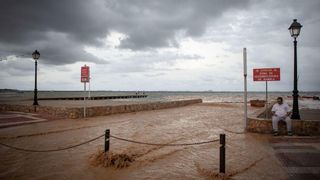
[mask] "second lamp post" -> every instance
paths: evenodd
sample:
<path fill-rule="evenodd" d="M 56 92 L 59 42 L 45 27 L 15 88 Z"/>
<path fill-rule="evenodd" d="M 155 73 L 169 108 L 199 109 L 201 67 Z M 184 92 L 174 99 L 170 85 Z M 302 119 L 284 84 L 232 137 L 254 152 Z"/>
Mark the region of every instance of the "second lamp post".
<path fill-rule="evenodd" d="M 36 49 L 32 54 L 32 56 L 35 61 L 35 80 L 34 95 L 34 100 L 33 105 L 40 105 L 38 104 L 37 93 L 37 60 L 39 59 L 40 55 L 40 54 Z"/>
<path fill-rule="evenodd" d="M 299 36 L 302 26 L 298 21 L 297 23 L 297 19 L 294 19 L 293 22 L 289 28 L 289 30 L 291 35 L 294 39 L 294 82 L 293 99 L 293 107 L 292 112 L 291 119 L 300 119 L 299 109 L 298 100 L 299 95 L 298 94 L 298 86 L 297 69 L 297 43 L 296 38 Z"/>

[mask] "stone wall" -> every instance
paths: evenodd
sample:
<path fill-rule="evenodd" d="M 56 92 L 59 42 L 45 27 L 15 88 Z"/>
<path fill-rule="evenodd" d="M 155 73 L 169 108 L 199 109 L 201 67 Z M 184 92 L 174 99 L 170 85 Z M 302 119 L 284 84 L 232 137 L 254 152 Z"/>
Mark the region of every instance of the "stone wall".
<path fill-rule="evenodd" d="M 202 103 L 202 99 L 192 99 L 190 100 L 184 100 L 164 102 L 156 102 L 136 104 L 119 105 L 113 106 L 101 106 L 87 107 L 86 115 L 87 117 L 102 116 L 113 114 L 124 113 L 152 110 L 163 109 L 167 108 L 180 107 L 198 103 Z M 70 118 L 74 119 L 81 118 L 84 116 L 83 108 L 78 108 L 56 107 L 42 106 L 22 105 L 0 104 L 0 111 L 15 111 L 36 113 L 45 115 L 60 119 L 63 118 Z"/>
<path fill-rule="evenodd" d="M 266 114 L 265 108 L 263 108 L 255 113 L 248 117 L 248 125 L 247 130 L 248 132 L 261 133 L 272 133 L 272 122 L 271 118 L 272 116 L 271 112 L 272 106 L 277 102 L 273 101 L 268 105 L 267 114 L 268 112 L 268 119 L 265 119 L 265 112 Z M 320 120 L 292 120 L 292 130 L 295 135 L 320 135 Z M 286 123 L 282 121 L 280 121 L 278 125 L 279 133 L 280 134 L 282 135 L 287 134 Z"/>
<path fill-rule="evenodd" d="M 318 120 L 292 120 L 292 129 L 294 134 L 297 135 L 320 135 L 320 121 Z M 248 124 L 247 131 L 251 132 L 260 133 L 272 133 L 272 121 L 269 119 L 256 118 L 252 117 L 248 117 Z M 287 134 L 285 122 L 281 121 L 279 123 L 279 133 L 282 134 Z"/>

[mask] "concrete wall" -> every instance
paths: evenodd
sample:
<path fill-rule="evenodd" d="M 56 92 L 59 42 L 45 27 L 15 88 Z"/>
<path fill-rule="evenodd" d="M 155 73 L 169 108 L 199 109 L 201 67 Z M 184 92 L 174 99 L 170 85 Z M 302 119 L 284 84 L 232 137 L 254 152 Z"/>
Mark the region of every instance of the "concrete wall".
<path fill-rule="evenodd" d="M 102 106 L 88 107 L 86 113 L 86 117 L 103 116 L 112 114 L 125 113 L 152 110 L 163 109 L 167 108 L 180 107 L 198 103 L 202 103 L 202 99 L 193 99 L 191 100 L 184 100 L 164 102 L 155 102 L 139 104 L 118 105 L 116 106 Z M 60 107 L 38 106 L 37 107 L 30 105 L 20 105 L 0 104 L 0 111 L 13 111 L 28 112 L 42 114 L 56 118 L 70 118 L 75 119 L 83 117 L 83 108 L 69 108 L 65 107 L 59 108 Z"/>

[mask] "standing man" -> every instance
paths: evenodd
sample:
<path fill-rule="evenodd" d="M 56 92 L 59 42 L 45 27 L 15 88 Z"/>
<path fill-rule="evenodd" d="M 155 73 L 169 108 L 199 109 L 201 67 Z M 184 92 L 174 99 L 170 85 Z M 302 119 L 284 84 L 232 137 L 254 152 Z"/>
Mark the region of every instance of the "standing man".
<path fill-rule="evenodd" d="M 286 122 L 287 130 L 289 136 L 292 136 L 292 126 L 291 128 L 292 121 L 289 116 L 290 114 L 290 109 L 287 103 L 283 103 L 283 99 L 282 97 L 278 97 L 277 99 L 277 103 L 273 105 L 272 110 L 272 124 L 273 128 L 274 136 L 277 136 L 278 134 L 278 124 L 280 120 L 284 121 Z"/>

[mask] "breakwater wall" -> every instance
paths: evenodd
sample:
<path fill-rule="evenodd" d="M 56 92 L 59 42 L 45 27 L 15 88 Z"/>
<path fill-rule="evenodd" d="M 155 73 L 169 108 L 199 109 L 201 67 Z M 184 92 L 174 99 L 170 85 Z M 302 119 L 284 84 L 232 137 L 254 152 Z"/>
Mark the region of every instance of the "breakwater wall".
<path fill-rule="evenodd" d="M 149 95 L 124 95 L 120 96 L 91 96 L 90 98 L 86 97 L 86 99 L 91 100 L 96 100 L 113 99 L 122 99 L 139 98 L 145 98 Z M 49 97 L 47 98 L 38 98 L 38 100 L 84 100 L 84 97 Z"/>
<path fill-rule="evenodd" d="M 193 99 L 189 100 L 183 100 L 163 102 L 157 102 L 141 103 L 133 104 L 102 106 L 94 106 L 86 108 L 86 117 L 103 116 L 114 114 L 125 113 L 153 110 L 164 109 L 169 108 L 180 107 L 198 103 L 202 103 L 202 99 Z M 26 112 L 42 114 L 56 118 L 60 119 L 67 118 L 76 119 L 84 117 L 84 112 L 83 107 L 58 107 L 44 106 L 22 105 L 4 104 L 0 104 L 0 111 L 13 111 Z"/>

